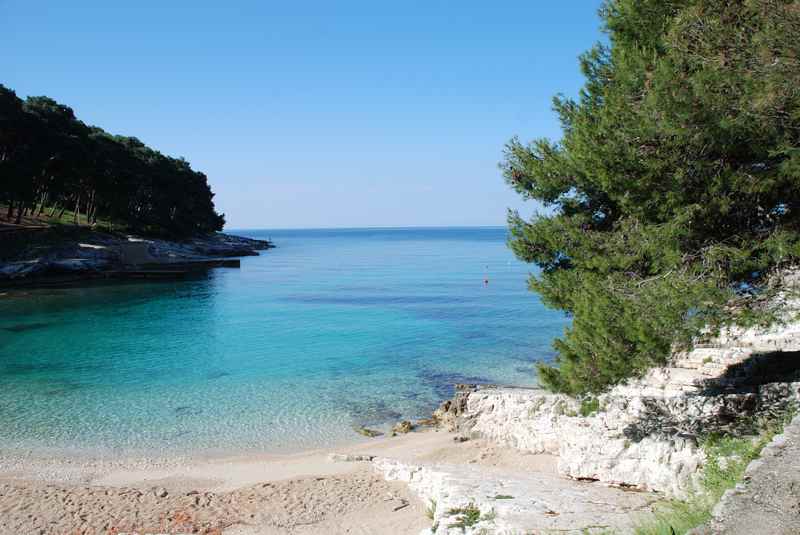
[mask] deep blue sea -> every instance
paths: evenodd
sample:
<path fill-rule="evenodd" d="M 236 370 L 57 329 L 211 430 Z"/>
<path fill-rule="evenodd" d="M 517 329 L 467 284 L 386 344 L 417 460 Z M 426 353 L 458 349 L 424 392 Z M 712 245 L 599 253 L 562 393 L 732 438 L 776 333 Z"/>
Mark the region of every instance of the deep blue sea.
<path fill-rule="evenodd" d="M 552 358 L 551 342 L 569 322 L 562 314 L 546 309 L 526 287 L 531 266 L 517 261 L 507 246 L 505 228 L 392 229 L 231 231 L 241 235 L 272 239 L 278 247 L 242 260 L 241 269 L 216 269 L 193 280 L 40 290 L 0 298 L 0 450 L 68 451 L 92 454 L 278 452 L 327 446 L 361 439 L 352 428 L 362 425 L 383 429 L 400 419 L 426 417 L 461 382 L 491 382 L 524 385 L 535 384 L 534 361 Z"/>

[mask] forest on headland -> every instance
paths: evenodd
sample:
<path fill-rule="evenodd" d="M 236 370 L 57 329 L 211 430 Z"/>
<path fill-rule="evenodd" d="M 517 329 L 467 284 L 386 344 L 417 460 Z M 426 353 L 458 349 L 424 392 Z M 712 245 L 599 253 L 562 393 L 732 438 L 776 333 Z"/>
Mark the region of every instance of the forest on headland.
<path fill-rule="evenodd" d="M 687 344 L 708 326 L 771 320 L 764 307 L 772 274 L 800 260 L 800 2 L 793 0 L 607 0 L 600 11 L 608 38 L 579 59 L 586 82 L 577 99 L 557 97 L 553 104 L 563 127 L 562 140 L 538 139 L 527 145 L 514 138 L 507 146 L 502 168 L 507 182 L 525 198 L 539 201 L 550 210 L 528 222 L 515 213 L 510 214 L 511 245 L 518 257 L 541 267 L 529 283 L 547 305 L 567 312 L 574 322 L 555 343 L 556 363 L 539 365 L 539 380 L 553 390 L 573 394 L 599 392 L 650 367 L 663 364 L 674 349 Z"/>
<path fill-rule="evenodd" d="M 206 175 L 193 169 L 187 160 L 167 156 L 146 145 L 137 138 L 111 134 L 96 126 L 88 125 L 78 119 L 71 108 L 42 95 L 22 100 L 10 89 L 0 84 L 0 204 L 4 208 L 0 217 L 17 224 L 26 216 L 52 217 L 61 220 L 66 213 L 75 224 L 84 223 L 95 227 L 100 221 L 111 230 L 124 229 L 135 232 L 178 237 L 221 230 L 224 224 L 224 216 L 216 212 Z"/>

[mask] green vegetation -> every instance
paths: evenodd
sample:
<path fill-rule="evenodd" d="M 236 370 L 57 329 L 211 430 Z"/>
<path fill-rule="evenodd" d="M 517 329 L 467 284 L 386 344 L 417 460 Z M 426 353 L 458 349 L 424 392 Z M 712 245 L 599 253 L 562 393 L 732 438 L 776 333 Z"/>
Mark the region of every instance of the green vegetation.
<path fill-rule="evenodd" d="M 650 519 L 639 525 L 635 531 L 636 535 L 681 535 L 711 520 L 711 512 L 726 490 L 733 488 L 741 479 L 748 464 L 759 456 L 761 451 L 783 428 L 791 419 L 792 411 L 781 420 L 767 425 L 758 437 L 739 437 L 716 435 L 709 436 L 701 443 L 707 458 L 700 481 L 701 490 L 685 501 L 671 501 L 659 508 Z"/>
<path fill-rule="evenodd" d="M 451 528 L 459 528 L 463 530 L 476 524 L 482 520 L 491 520 L 495 518 L 495 513 L 492 511 L 482 516 L 479 508 L 471 503 L 464 507 L 452 508 L 447 510 L 447 516 L 457 516 L 456 521 L 447 526 Z"/>
<path fill-rule="evenodd" d="M 447 511 L 447 516 L 459 516 L 454 523 L 449 524 L 449 527 L 465 529 L 467 527 L 471 527 L 479 522 L 481 514 L 479 509 L 473 504 L 469 504 L 467 507 L 452 508 Z"/>
<path fill-rule="evenodd" d="M 596 413 L 600 410 L 600 403 L 598 399 L 594 397 L 590 397 L 582 400 L 580 408 L 580 415 L 584 417 L 590 416 Z"/>
<path fill-rule="evenodd" d="M 101 223 L 111 228 L 125 228 L 140 232 L 182 236 L 221 230 L 225 219 L 214 210 L 213 197 L 205 175 L 192 169 L 186 160 L 166 156 L 148 147 L 136 138 L 112 135 L 95 126 L 90 126 L 77 119 L 72 109 L 46 97 L 30 97 L 23 101 L 11 90 L 0 84 L 0 203 L 4 208 L 1 217 L 19 224 L 26 217 L 45 219 L 52 222 L 84 223 L 95 226 Z"/>
<path fill-rule="evenodd" d="M 543 138 L 526 145 L 515 139 L 508 143 L 502 169 L 507 182 L 525 198 L 541 202 L 548 210 L 530 221 L 510 213 L 511 245 L 518 258 L 537 264 L 541 270 L 529 283 L 547 305 L 572 315 L 574 323 L 556 343 L 556 366 L 539 365 L 539 377 L 546 388 L 575 395 L 598 391 L 665 361 L 675 343 L 687 344 L 703 325 L 752 319 L 749 309 L 724 305 L 759 290 L 774 270 L 800 258 L 800 90 L 800 5 L 797 0 L 608 0 L 600 11 L 610 45 L 597 45 L 579 60 L 587 82 L 577 98 L 556 97 L 554 106 L 563 124 L 563 137 L 558 143 Z"/>

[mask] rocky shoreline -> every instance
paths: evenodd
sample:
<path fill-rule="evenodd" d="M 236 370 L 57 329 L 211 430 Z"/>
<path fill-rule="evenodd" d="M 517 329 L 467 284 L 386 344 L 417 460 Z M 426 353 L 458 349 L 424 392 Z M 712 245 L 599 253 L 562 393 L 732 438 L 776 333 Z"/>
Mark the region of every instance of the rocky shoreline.
<path fill-rule="evenodd" d="M 222 260 L 245 256 L 256 256 L 260 251 L 275 247 L 271 242 L 219 233 L 197 236 L 183 240 L 170 240 L 88 230 L 78 228 L 70 229 L 44 228 L 5 232 L 0 235 L 0 287 L 15 287 L 77 282 L 109 277 L 137 273 L 146 276 L 148 272 L 184 271 L 225 265 Z"/>
<path fill-rule="evenodd" d="M 455 397 L 444 402 L 433 416 L 440 426 L 464 441 L 480 440 L 495 447 L 512 449 L 523 455 L 549 455 L 556 459 L 557 473 L 563 484 L 541 482 L 534 473 L 505 474 L 501 477 L 469 465 L 412 465 L 377 459 L 374 467 L 388 479 L 405 481 L 422 499 L 443 504 L 433 515 L 433 527 L 422 533 L 440 535 L 459 533 L 523 533 L 545 531 L 630 533 L 635 523 L 629 513 L 651 511 L 652 507 L 628 498 L 631 490 L 650 497 L 650 505 L 666 499 L 686 499 L 702 491 L 703 469 L 708 460 L 702 442 L 707 436 L 730 435 L 756 439 L 761 424 L 792 414 L 800 404 L 800 326 L 794 314 L 800 303 L 786 294 L 780 304 L 785 320 L 768 328 L 732 328 L 686 352 L 676 353 L 670 363 L 598 396 L 578 399 L 533 388 L 518 388 L 489 385 L 458 385 Z M 790 533 L 798 524 L 790 509 L 776 513 L 763 498 L 767 488 L 793 489 L 800 481 L 800 467 L 785 453 L 768 472 L 769 482 L 758 483 L 763 463 L 747 469 L 744 483 L 726 495 L 711 524 L 695 531 L 704 534 L 728 533 L 743 507 L 755 526 L 759 514 L 770 515 L 772 524 L 782 526 L 776 533 Z M 779 439 L 762 453 L 769 459 L 776 459 L 775 451 L 783 451 L 784 439 Z M 466 528 L 451 529 L 466 513 L 474 522 Z M 596 486 L 620 489 L 624 494 L 601 495 Z M 789 426 L 785 431 L 794 448 L 799 432 Z M 566 492 L 571 498 L 563 502 L 559 497 Z M 608 507 L 596 507 L 600 498 Z M 791 425 L 800 427 L 800 418 Z M 753 505 L 760 496 L 762 505 Z M 579 509 L 588 515 L 574 514 Z"/>

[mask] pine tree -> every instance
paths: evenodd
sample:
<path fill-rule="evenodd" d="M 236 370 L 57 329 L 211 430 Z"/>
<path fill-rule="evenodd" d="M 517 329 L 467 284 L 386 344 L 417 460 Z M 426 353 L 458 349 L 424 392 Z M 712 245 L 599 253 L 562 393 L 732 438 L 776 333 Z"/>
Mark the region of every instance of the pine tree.
<path fill-rule="evenodd" d="M 572 316 L 573 324 L 556 343 L 556 366 L 539 365 L 540 382 L 552 389 L 573 394 L 598 391 L 664 361 L 676 343 L 688 341 L 702 325 L 724 320 L 724 305 L 738 292 L 759 287 L 770 272 L 800 257 L 800 38 L 800 0 L 608 0 L 600 11 L 609 45 L 598 44 L 579 59 L 586 82 L 577 99 L 558 97 L 553 102 L 564 131 L 560 142 L 540 139 L 526 145 L 511 139 L 501 166 L 506 180 L 525 198 L 539 201 L 550 210 L 528 222 L 510 213 L 511 246 L 518 257 L 541 268 L 529 283 L 547 304 Z"/>
<path fill-rule="evenodd" d="M 4 218 L 19 223 L 24 212 L 42 214 L 48 206 L 52 215 L 71 209 L 74 223 L 96 224 L 99 217 L 139 232 L 182 237 L 221 230 L 224 225 L 224 216 L 215 211 L 212 192 L 205 174 L 194 170 L 185 159 L 168 157 L 148 147 L 136 138 L 112 136 L 100 128 L 86 125 L 78 119 L 72 109 L 47 97 L 30 97 L 23 101 L 11 90 L 0 84 L 0 203 L 6 204 Z"/>

